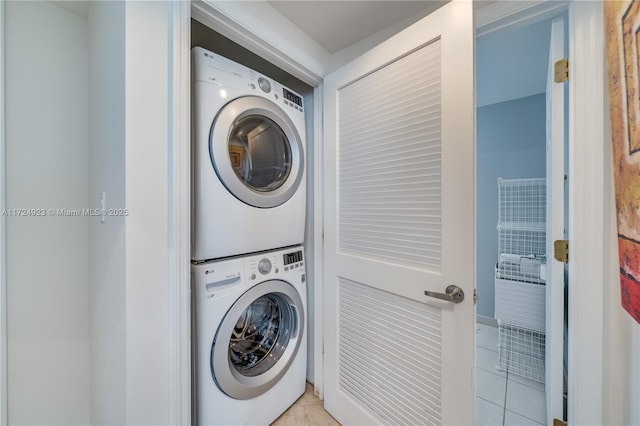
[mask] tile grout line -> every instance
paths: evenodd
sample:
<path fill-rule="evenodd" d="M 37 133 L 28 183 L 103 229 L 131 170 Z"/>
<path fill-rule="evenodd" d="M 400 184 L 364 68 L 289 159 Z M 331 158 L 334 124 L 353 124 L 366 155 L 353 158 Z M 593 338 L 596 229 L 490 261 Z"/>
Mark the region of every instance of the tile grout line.
<path fill-rule="evenodd" d="M 477 365 L 476 370 L 481 370 L 490 374 L 496 375 L 503 378 L 506 378 L 506 373 L 505 371 L 505 375 L 500 374 L 501 370 L 495 369 L 490 369 L 484 368 L 480 366 L 478 366 Z"/>
<path fill-rule="evenodd" d="M 523 413 L 514 410 L 510 410 L 506 408 L 506 399 L 507 393 L 505 390 L 505 420 L 506 418 L 506 411 L 509 411 L 519 416 L 527 419 L 539 425 L 543 425 L 544 424 L 538 422 L 538 420 L 531 417 Z M 509 374 L 507 371 L 507 388 L 505 389 L 508 389 L 508 385 L 510 381 L 513 383 L 527 387 L 530 389 L 535 390 L 535 391 L 544 393 L 544 391 L 535 388 L 531 386 L 529 386 L 516 380 L 510 379 L 509 378 Z"/>
<path fill-rule="evenodd" d="M 505 426 L 506 419 L 506 415 L 507 407 L 506 409 L 507 401 L 507 397 L 509 378 L 509 373 L 507 370 L 506 374 L 505 387 L 505 392 L 503 408 L 503 413 L 502 426 Z"/>
<path fill-rule="evenodd" d="M 541 423 L 540 423 L 535 419 L 533 419 L 521 413 L 511 410 L 505 408 L 505 415 L 507 410 L 508 411 L 513 414 L 517 415 L 526 419 L 536 424 L 536 425 L 545 426 Z"/>
<path fill-rule="evenodd" d="M 513 382 L 527 387 L 534 390 L 542 392 L 545 392 L 545 390 L 530 384 L 517 380 L 512 379 Z M 526 378 L 522 378 L 523 380 L 527 380 Z M 535 382 L 538 383 L 540 382 Z"/>

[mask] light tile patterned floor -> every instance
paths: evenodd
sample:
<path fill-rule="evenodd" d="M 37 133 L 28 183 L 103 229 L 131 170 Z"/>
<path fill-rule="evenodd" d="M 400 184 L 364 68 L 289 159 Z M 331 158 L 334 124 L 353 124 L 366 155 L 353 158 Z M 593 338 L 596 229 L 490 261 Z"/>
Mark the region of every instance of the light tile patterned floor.
<path fill-rule="evenodd" d="M 305 393 L 284 413 L 271 425 L 274 426 L 341 426 L 329 413 L 324 410 L 322 401 L 313 394 L 313 386 L 307 383 Z"/>
<path fill-rule="evenodd" d="M 477 327 L 476 376 L 476 396 L 475 407 L 476 413 L 475 426 L 539 426 L 545 423 L 546 401 L 545 403 L 544 385 L 518 376 L 499 371 L 494 367 L 498 362 L 498 332 L 496 328 L 478 323 Z M 313 394 L 313 386 L 307 383 L 305 394 L 288 410 L 274 422 L 271 426 L 339 426 L 340 424 L 323 409 L 323 402 Z"/>
<path fill-rule="evenodd" d="M 531 425 L 536 426 L 545 424 L 546 408 L 544 385 L 540 383 L 515 375 L 499 371 L 495 367 L 498 362 L 498 328 L 478 323 L 476 328 L 477 332 L 476 371 L 476 414 L 475 425 L 480 426 L 527 426 Z"/>

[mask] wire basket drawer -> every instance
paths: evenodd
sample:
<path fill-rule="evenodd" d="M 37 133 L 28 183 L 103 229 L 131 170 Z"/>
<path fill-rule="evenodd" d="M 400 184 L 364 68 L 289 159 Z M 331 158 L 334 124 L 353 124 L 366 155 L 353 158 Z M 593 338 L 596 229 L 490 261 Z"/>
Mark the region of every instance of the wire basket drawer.
<path fill-rule="evenodd" d="M 495 318 L 509 324 L 520 327 L 540 332 L 545 332 L 546 314 L 545 304 L 546 296 L 546 285 L 496 278 L 495 281 Z"/>
<path fill-rule="evenodd" d="M 499 338 L 498 353 L 499 363 L 496 367 L 497 369 L 521 376 L 541 383 L 545 383 L 545 357 L 546 345 L 545 333 L 515 326 L 510 324 L 499 321 Z"/>

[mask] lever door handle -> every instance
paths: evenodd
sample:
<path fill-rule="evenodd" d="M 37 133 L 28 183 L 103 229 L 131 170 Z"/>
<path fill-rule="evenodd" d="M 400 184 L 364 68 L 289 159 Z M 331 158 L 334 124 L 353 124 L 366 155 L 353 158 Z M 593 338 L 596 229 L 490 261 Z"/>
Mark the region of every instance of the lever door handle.
<path fill-rule="evenodd" d="M 445 289 L 445 293 L 434 292 L 430 291 L 425 291 L 424 294 L 428 296 L 448 301 L 455 303 L 461 303 L 464 299 L 464 294 L 463 290 L 459 287 L 455 285 L 450 285 Z"/>

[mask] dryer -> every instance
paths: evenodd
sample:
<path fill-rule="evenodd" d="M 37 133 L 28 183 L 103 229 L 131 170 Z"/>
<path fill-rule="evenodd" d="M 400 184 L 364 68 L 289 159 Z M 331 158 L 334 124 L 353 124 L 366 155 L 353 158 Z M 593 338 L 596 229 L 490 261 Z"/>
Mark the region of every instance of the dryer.
<path fill-rule="evenodd" d="M 287 249 L 265 252 L 249 256 L 231 258 L 192 265 L 192 290 L 194 297 L 194 354 L 195 425 L 266 425 L 272 422 L 299 398 L 305 391 L 307 346 L 306 339 L 306 292 L 304 259 L 302 245 Z"/>
<path fill-rule="evenodd" d="M 306 199 L 305 163 L 305 127 L 303 98 L 299 94 L 271 79 L 233 61 L 199 47 L 192 49 L 192 226 L 191 231 L 192 259 L 200 261 L 301 244 L 304 238 Z"/>

